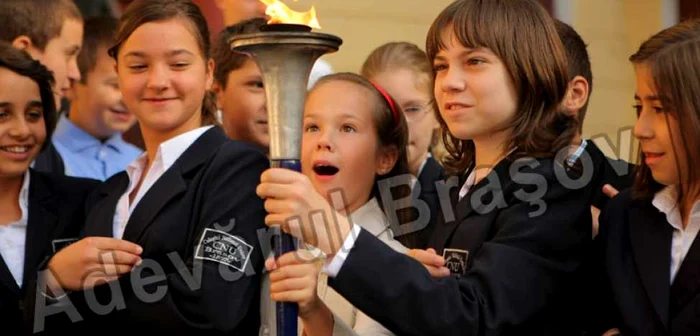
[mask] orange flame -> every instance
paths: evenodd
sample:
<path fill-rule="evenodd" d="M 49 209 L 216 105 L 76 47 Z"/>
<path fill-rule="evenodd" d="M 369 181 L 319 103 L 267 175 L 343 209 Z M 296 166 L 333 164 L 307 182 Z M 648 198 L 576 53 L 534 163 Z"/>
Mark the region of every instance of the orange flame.
<path fill-rule="evenodd" d="M 279 24 L 299 24 L 308 26 L 314 28 L 319 29 L 321 28 L 317 18 L 314 5 L 308 12 L 297 12 L 292 10 L 282 2 L 278 0 L 259 0 L 267 6 L 266 13 L 271 19 L 267 22 L 270 24 L 278 23 Z"/>

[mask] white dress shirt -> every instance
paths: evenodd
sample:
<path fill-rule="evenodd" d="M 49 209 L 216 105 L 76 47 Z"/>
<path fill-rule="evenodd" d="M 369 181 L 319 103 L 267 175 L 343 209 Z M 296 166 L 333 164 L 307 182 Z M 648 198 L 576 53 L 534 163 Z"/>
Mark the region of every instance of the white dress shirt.
<path fill-rule="evenodd" d="M 164 142 L 159 146 L 153 162 L 132 202 L 129 201 L 129 196 L 138 185 L 141 178 L 148 163 L 147 153 L 143 154 L 127 166 L 126 170 L 129 180 L 129 185 L 126 192 L 122 195 L 118 201 L 113 221 L 113 237 L 121 239 L 129 219 L 136 206 L 149 190 L 159 179 L 199 137 L 213 126 L 204 126 L 179 135 L 169 140 Z"/>
<path fill-rule="evenodd" d="M 671 251 L 670 283 L 673 283 L 676 276 L 700 229 L 700 202 L 696 202 L 692 208 L 685 230 L 682 224 L 681 216 L 677 202 L 678 194 L 677 186 L 668 186 L 656 193 L 652 201 L 652 205 L 665 214 L 668 222 L 673 228 Z"/>
<path fill-rule="evenodd" d="M 18 200 L 21 211 L 21 217 L 19 221 L 0 226 L 0 254 L 15 280 L 18 286 L 22 287 L 25 256 L 25 246 L 28 221 L 28 201 L 29 193 L 30 173 L 25 171 L 23 183 L 20 191 Z"/>

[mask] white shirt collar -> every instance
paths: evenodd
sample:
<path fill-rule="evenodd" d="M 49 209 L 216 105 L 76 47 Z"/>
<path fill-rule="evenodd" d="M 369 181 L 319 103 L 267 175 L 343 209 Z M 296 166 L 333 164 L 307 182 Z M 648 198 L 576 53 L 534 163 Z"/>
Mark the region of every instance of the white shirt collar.
<path fill-rule="evenodd" d="M 675 185 L 671 186 L 667 186 L 655 194 L 651 204 L 660 211 L 664 213 L 669 224 L 678 230 L 683 230 L 682 221 L 677 202 L 678 198 L 678 186 Z M 700 200 L 693 205 L 690 214 L 690 218 L 700 216 Z"/>
<path fill-rule="evenodd" d="M 372 198 L 362 206 L 353 212 L 350 216 L 352 222 L 359 224 L 360 226 L 374 235 L 377 236 L 389 229 L 388 221 L 386 219 L 383 211 L 382 211 L 376 198 Z"/>
<path fill-rule="evenodd" d="M 24 173 L 23 183 L 19 195 L 19 204 L 21 211 L 21 219 L 18 224 L 25 226 L 27 225 L 28 217 L 29 188 L 30 182 L 30 172 L 28 171 Z"/>
<path fill-rule="evenodd" d="M 428 161 L 432 156 L 432 155 L 429 151 L 426 157 L 421 164 L 417 173 L 417 176 L 415 177 L 419 177 L 421 174 Z"/>

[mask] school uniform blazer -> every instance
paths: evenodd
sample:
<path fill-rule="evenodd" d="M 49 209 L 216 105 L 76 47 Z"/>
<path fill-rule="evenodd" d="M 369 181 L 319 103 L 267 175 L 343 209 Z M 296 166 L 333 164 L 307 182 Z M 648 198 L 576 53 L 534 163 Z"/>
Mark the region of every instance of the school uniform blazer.
<path fill-rule="evenodd" d="M 700 239 L 696 238 L 679 269 L 674 281 L 670 285 L 671 248 L 673 229 L 667 221 L 664 213 L 655 208 L 650 201 L 633 200 L 631 190 L 625 190 L 612 199 L 600 217 L 600 233 L 595 239 L 598 271 L 592 274 L 591 288 L 593 300 L 588 310 L 597 314 L 590 317 L 591 336 L 612 328 L 618 328 L 623 335 L 700 335 Z"/>
<path fill-rule="evenodd" d="M 588 140 L 585 149 L 591 160 L 593 167 L 593 174 L 591 180 L 591 187 L 593 191 L 591 204 L 601 210 L 605 207 L 610 198 L 601 191 L 605 184 L 609 184 L 618 190 L 623 190 L 631 187 L 633 183 L 634 177 L 635 165 L 622 160 L 608 158 L 592 140 Z"/>
<path fill-rule="evenodd" d="M 40 173 L 30 169 L 30 176 L 28 201 L 28 213 L 25 244 L 25 256 L 23 276 L 23 285 L 19 287 L 4 260 L 0 257 L 0 318 L 3 322 L 3 334 L 12 335 L 21 335 L 24 331 L 28 333 L 28 329 L 23 330 L 23 320 L 33 304 L 35 291 L 31 290 L 35 283 L 39 266 L 57 251 L 78 237 L 85 219 L 84 214 L 85 200 L 90 192 L 98 185 L 99 181 Z"/>
<path fill-rule="evenodd" d="M 589 189 L 569 190 L 563 187 L 555 176 L 553 159 L 514 161 L 506 159 L 496 165 L 490 174 L 471 189 L 461 201 L 456 201 L 457 188 L 452 189 L 456 206 L 453 218 L 440 215 L 431 244 L 440 253 L 447 249 L 450 261 L 465 273 L 459 277 L 453 276 L 434 280 L 420 263 L 391 249 L 367 232 L 362 230 L 337 276 L 329 281 L 331 286 L 359 309 L 395 333 L 402 335 L 567 335 L 566 327 L 558 318 L 566 313 L 567 302 L 562 302 L 558 296 L 573 290 L 570 279 L 580 266 L 585 247 L 591 236 L 591 219 L 588 200 Z"/>
<path fill-rule="evenodd" d="M 418 183 L 420 186 L 420 193 L 418 196 L 418 200 L 425 202 L 428 206 L 430 213 L 429 221 L 425 227 L 417 231 L 402 235 L 402 239 L 407 243 L 407 247 L 423 249 L 427 248 L 432 234 L 434 230 L 440 208 L 439 197 L 438 190 L 436 186 L 436 182 L 444 180 L 446 176 L 444 168 L 431 156 L 426 159 L 424 167 L 418 177 Z M 418 219 L 418 213 L 413 209 L 413 219 Z"/>
<path fill-rule="evenodd" d="M 117 308 L 104 316 L 96 316 L 95 311 L 83 306 L 80 310 L 89 326 L 99 329 L 109 325 L 110 331 L 191 334 L 204 332 L 208 335 L 224 334 L 253 335 L 257 333 L 260 323 L 259 313 L 260 277 L 263 267 L 263 256 L 258 237 L 264 237 L 266 232 L 264 202 L 255 192 L 262 172 L 270 166 L 264 153 L 242 142 L 228 140 L 220 128 L 214 127 L 202 134 L 158 180 L 135 207 L 122 237 L 143 247 L 143 263 L 129 274 L 122 276 L 118 281 L 99 286 L 82 294 L 94 293 L 99 302 L 120 302 Z M 126 173 L 120 173 L 107 180 L 90 201 L 91 209 L 84 232 L 85 236 L 113 237 L 113 222 L 117 201 L 128 188 L 129 180 Z M 117 286 L 121 294 L 113 294 Z"/>

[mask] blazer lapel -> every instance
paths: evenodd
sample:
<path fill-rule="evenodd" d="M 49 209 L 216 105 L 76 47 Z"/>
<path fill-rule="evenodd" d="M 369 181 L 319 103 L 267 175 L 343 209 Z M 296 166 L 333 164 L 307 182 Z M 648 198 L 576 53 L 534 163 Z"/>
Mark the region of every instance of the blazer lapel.
<path fill-rule="evenodd" d="M 20 295 L 20 288 L 17 284 L 12 274 L 6 264 L 2 256 L 0 256 L 0 283 L 2 284 L 18 296 Z"/>
<path fill-rule="evenodd" d="M 503 159 L 493 168 L 489 174 L 475 185 L 471 187 L 467 194 L 460 200 L 456 201 L 455 212 L 455 221 L 445 224 L 444 232 L 440 243 L 442 248 L 447 245 L 458 226 L 475 210 L 481 213 L 491 212 L 495 195 L 503 196 L 502 187 L 510 182 L 510 178 L 508 175 L 508 168 L 512 160 L 507 159 Z M 464 175 L 464 181 L 460 180 L 459 188 L 453 188 L 456 193 L 455 199 L 458 199 L 458 194 L 466 180 L 470 172 Z"/>
<path fill-rule="evenodd" d="M 129 185 L 129 179 L 126 172 L 122 172 L 108 182 L 98 187 L 98 189 L 101 199 L 91 207 L 89 216 L 87 217 L 82 236 L 90 236 L 113 237 L 113 222 L 117 204 L 121 196 L 126 192 Z"/>
<path fill-rule="evenodd" d="M 672 233 L 672 228 L 668 225 L 664 214 L 652 207 L 648 206 L 638 207 L 633 205 L 629 212 L 629 227 L 631 244 L 635 262 L 642 282 L 652 303 L 664 325 L 668 326 L 669 321 L 670 271 L 670 260 Z"/>
<path fill-rule="evenodd" d="M 670 305 L 671 317 L 675 316 L 679 312 L 697 295 L 700 288 L 700 240 L 698 235 L 694 241 L 678 272 L 671 287 L 671 301 Z"/>
<path fill-rule="evenodd" d="M 123 239 L 136 242 L 140 239 L 143 233 L 152 223 L 157 214 L 172 200 L 187 190 L 187 182 L 184 177 L 191 171 L 202 165 L 220 145 L 228 140 L 219 127 L 214 127 L 200 136 L 158 180 L 144 196 L 140 202 L 134 209 L 130 217 L 123 235 Z"/>
<path fill-rule="evenodd" d="M 56 214 L 55 204 L 52 201 L 51 192 L 47 189 L 45 184 L 41 177 L 36 174 L 32 173 L 30 183 L 29 194 L 28 219 L 25 246 L 25 260 L 23 274 L 23 288 L 26 288 L 30 278 L 38 271 L 34 267 L 41 262 L 42 256 L 48 255 L 46 250 L 49 249 L 51 244 L 50 237 L 54 236 L 58 218 Z"/>

